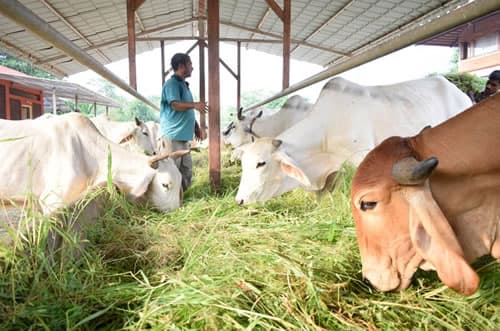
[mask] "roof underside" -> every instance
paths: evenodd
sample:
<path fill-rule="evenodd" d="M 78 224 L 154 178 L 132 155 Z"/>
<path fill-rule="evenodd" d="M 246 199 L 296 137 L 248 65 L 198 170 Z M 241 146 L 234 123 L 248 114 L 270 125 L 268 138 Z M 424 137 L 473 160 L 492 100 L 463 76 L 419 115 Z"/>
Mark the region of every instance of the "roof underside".
<path fill-rule="evenodd" d="M 474 24 L 479 23 L 488 19 L 493 19 L 500 20 L 500 10 L 499 10 L 467 23 L 458 26 L 454 28 L 442 33 L 420 42 L 417 44 L 426 45 L 443 46 L 454 47 L 458 47 L 461 35 L 470 25 Z"/>
<path fill-rule="evenodd" d="M 293 0 L 291 6 L 291 58 L 325 66 L 346 60 L 353 54 L 376 45 L 380 40 L 420 25 L 468 2 L 468 0 L 341 0 L 337 1 L 323 0 Z M 22 4 L 102 64 L 108 64 L 128 57 L 126 0 L 19 0 Z M 136 13 L 136 34 L 138 38 L 198 37 L 198 0 L 146 0 Z M 241 39 L 280 40 L 283 29 L 282 22 L 263 0 L 220 0 L 220 38 Z M 84 71 L 86 67 L 0 14 L 0 48 L 13 56 L 28 59 L 34 64 L 61 77 Z M 244 42 L 243 46 L 271 54 L 282 55 L 282 44 L 266 42 Z M 159 47 L 159 41 L 138 41 L 136 48 L 137 54 Z M 283 0 L 276 1 L 283 9 Z"/>

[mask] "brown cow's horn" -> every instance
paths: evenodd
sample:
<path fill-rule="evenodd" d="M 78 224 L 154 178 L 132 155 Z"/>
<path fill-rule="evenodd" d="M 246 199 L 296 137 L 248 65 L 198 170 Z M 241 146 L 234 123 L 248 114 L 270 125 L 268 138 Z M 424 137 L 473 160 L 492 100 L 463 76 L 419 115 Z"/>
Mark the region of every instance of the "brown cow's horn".
<path fill-rule="evenodd" d="M 392 168 L 392 175 L 395 180 L 399 183 L 403 185 L 418 185 L 424 182 L 432 173 L 438 164 L 438 159 L 435 157 L 431 157 L 425 160 L 419 162 L 415 158 L 411 157 L 406 158 L 401 160 L 394 164 Z"/>
<path fill-rule="evenodd" d="M 243 107 L 240 107 L 240 108 L 237 113 L 237 116 L 238 120 L 242 121 L 244 118 L 243 113 L 242 115 Z"/>

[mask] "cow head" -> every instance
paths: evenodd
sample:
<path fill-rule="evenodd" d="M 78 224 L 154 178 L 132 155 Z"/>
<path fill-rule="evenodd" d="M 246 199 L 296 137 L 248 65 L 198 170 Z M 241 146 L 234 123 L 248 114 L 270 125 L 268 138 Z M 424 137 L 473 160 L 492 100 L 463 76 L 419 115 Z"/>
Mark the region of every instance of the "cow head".
<path fill-rule="evenodd" d="M 477 289 L 479 282 L 478 277 L 465 260 L 462 249 L 448 221 L 434 198 L 430 189 L 429 178 L 439 162 L 434 157 L 418 162 L 414 156 L 415 154 L 405 138 L 393 137 L 386 140 L 368 154 L 358 168 L 353 180 L 351 194 L 351 205 L 356 227 L 364 277 L 368 279 L 373 286 L 382 291 L 399 290 L 409 287 L 412 276 L 418 267 L 432 267 L 436 270 L 440 278 L 447 286 L 464 295 L 470 295 Z"/>
<path fill-rule="evenodd" d="M 152 134 L 150 130 L 147 125 L 136 117 L 135 120 L 135 126 L 132 131 L 125 136 L 118 144 L 124 144 L 132 140 L 135 140 L 135 143 L 140 152 L 142 152 L 148 155 L 152 155 L 156 154 L 154 142 L 152 140 Z"/>
<path fill-rule="evenodd" d="M 182 176 L 175 163 L 175 159 L 176 159 L 190 152 L 189 150 L 181 150 L 183 151 L 178 151 L 150 157 L 149 162 L 150 166 L 157 171 L 156 172 L 149 185 L 145 194 L 146 200 L 152 204 L 157 209 L 163 211 L 170 211 L 179 208 L 182 202 L 183 189 L 182 188 Z"/>
<path fill-rule="evenodd" d="M 223 136 L 224 142 L 231 145 L 235 148 L 240 146 L 251 142 L 253 137 L 254 138 L 259 136 L 253 132 L 253 126 L 256 120 L 263 115 L 263 111 L 261 110 L 256 113 L 245 115 L 242 114 L 242 108 L 240 108 L 239 112 L 238 110 L 237 120 L 230 123 L 222 132 Z"/>
<path fill-rule="evenodd" d="M 306 186 L 310 186 L 310 181 L 294 159 L 288 155 L 282 145 L 282 141 L 270 138 L 260 138 L 249 144 L 240 147 L 236 150 L 241 150 L 242 175 L 236 198 L 237 203 L 241 205 L 260 201 L 264 201 L 288 191 L 302 184 Z"/>

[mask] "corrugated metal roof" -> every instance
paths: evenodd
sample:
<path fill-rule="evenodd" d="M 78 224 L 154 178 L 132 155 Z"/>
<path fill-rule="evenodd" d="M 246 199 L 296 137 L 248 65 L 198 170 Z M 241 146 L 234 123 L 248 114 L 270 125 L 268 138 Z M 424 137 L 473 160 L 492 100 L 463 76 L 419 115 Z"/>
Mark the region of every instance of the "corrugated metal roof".
<path fill-rule="evenodd" d="M 468 0 L 341 0 L 337 1 L 323 0 L 291 0 L 291 20 L 292 58 L 326 66 L 346 59 L 352 54 L 376 45 L 381 38 L 387 38 L 404 30 L 413 28 L 470 1 Z M 19 0 L 22 4 L 104 65 L 128 57 L 127 42 L 126 1 L 116 0 Z M 136 32 L 138 37 L 197 37 L 198 0 L 146 0 L 136 13 Z M 279 39 L 282 34 L 283 24 L 274 12 L 270 10 L 264 0 L 220 0 L 220 37 L 240 39 Z M 0 48 L 14 56 L 27 58 L 34 64 L 60 76 L 70 75 L 87 69 L 81 64 L 0 14 Z M 251 43 L 244 44 L 249 48 L 277 55 L 282 55 L 282 45 L 278 43 Z M 138 41 L 136 47 L 137 54 L 159 47 L 159 41 Z M 282 7 L 284 1 L 278 0 L 278 4 Z"/>

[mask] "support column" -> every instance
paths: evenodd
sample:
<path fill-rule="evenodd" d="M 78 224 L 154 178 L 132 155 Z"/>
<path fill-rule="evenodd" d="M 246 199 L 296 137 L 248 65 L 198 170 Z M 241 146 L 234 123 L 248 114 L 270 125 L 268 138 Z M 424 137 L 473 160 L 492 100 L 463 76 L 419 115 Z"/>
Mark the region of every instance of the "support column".
<path fill-rule="evenodd" d="M 200 81 L 199 87 L 200 99 L 201 103 L 206 101 L 205 88 L 206 85 L 205 80 L 205 43 L 203 39 L 205 36 L 205 29 L 204 20 L 200 18 L 198 22 L 199 38 L 198 44 L 199 58 Z M 207 127 L 206 122 L 206 114 L 200 114 L 200 127 L 202 132 L 206 133 L 205 127 Z M 205 5 L 204 0 L 199 0 L 199 5 L 198 16 L 201 17 L 204 15 L 204 9 Z"/>
<path fill-rule="evenodd" d="M 131 87 L 135 90 L 137 90 L 136 65 L 136 47 L 135 24 L 135 12 L 142 4 L 146 0 L 127 0 L 127 19 L 128 41 L 128 47 L 129 69 L 129 83 Z"/>
<path fill-rule="evenodd" d="M 162 88 L 163 88 L 165 81 L 165 61 L 164 44 L 164 40 L 160 41 L 161 55 L 161 74 Z"/>
<path fill-rule="evenodd" d="M 57 113 L 57 108 L 56 95 L 56 91 L 54 88 L 52 95 L 52 100 L 53 110 L 53 114 L 56 115 Z"/>
<path fill-rule="evenodd" d="M 291 33 L 291 0 L 284 0 L 283 19 L 283 90 L 289 87 L 290 77 L 290 55 Z"/>
<path fill-rule="evenodd" d="M 219 0 L 211 0 L 208 4 L 208 63 L 209 66 L 208 71 L 210 73 L 208 90 L 209 88 L 209 168 L 211 185 L 213 189 L 217 191 L 220 189 L 221 170 L 220 157 L 220 83 L 219 60 Z"/>
<path fill-rule="evenodd" d="M 76 93 L 75 98 L 75 112 L 80 112 L 78 108 L 78 96 Z"/>
<path fill-rule="evenodd" d="M 237 43 L 237 109 L 238 112 L 241 106 L 241 43 L 239 40 Z"/>

